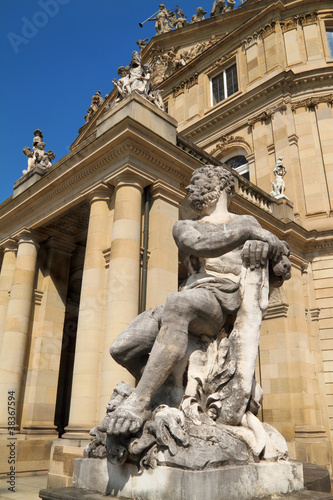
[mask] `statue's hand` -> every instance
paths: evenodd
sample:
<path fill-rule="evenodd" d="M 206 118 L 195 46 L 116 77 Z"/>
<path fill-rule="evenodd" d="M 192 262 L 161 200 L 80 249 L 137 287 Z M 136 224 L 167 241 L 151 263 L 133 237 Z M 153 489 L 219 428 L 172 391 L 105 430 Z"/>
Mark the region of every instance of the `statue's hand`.
<path fill-rule="evenodd" d="M 268 242 L 264 242 L 259 240 L 247 240 L 244 245 L 242 252 L 243 262 L 251 269 L 259 268 L 266 265 L 267 259 L 269 255 L 270 246 Z"/>

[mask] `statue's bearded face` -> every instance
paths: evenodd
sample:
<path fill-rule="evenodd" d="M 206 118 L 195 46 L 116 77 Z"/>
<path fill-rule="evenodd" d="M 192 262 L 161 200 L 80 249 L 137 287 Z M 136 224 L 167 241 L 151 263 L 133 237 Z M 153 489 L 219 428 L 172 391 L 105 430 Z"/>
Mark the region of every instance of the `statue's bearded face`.
<path fill-rule="evenodd" d="M 190 185 L 186 187 L 188 194 L 188 201 L 190 206 L 199 213 L 201 213 L 203 209 L 207 207 L 212 206 L 217 203 L 220 193 L 220 189 L 216 177 L 209 177 L 201 173 L 194 173 L 191 179 Z"/>

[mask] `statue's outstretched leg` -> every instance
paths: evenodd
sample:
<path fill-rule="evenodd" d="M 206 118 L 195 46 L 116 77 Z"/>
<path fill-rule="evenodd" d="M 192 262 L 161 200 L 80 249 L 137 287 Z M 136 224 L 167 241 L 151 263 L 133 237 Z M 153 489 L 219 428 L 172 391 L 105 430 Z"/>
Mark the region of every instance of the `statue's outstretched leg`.
<path fill-rule="evenodd" d="M 133 392 L 112 414 L 108 430 L 108 434 L 117 434 L 136 433 L 151 414 L 150 404 L 153 396 L 175 367 L 183 358 L 187 352 L 189 326 L 194 333 L 210 335 L 216 335 L 223 323 L 223 316 L 221 307 L 215 296 L 210 291 L 203 289 L 194 289 L 170 294 L 167 299 L 162 318 L 162 324 L 151 351 L 150 356 L 137 387 Z M 136 338 L 137 343 L 140 339 Z"/>
<path fill-rule="evenodd" d="M 150 353 L 159 331 L 161 324 L 164 306 L 160 305 L 150 309 L 137 316 L 123 332 L 119 335 L 110 348 L 110 354 L 115 361 L 125 368 L 134 376 L 136 380 L 140 379 L 144 368 L 147 362 Z"/>

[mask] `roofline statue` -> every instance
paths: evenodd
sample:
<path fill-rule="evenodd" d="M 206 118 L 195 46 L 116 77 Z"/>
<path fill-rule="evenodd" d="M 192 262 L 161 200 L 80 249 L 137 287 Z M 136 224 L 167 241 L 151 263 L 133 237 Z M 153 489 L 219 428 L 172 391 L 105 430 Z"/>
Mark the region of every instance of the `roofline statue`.
<path fill-rule="evenodd" d="M 28 168 L 22 171 L 23 175 L 24 175 L 33 170 L 37 167 L 41 168 L 45 170 L 50 168 L 52 165 L 52 161 L 56 155 L 50 150 L 46 152 L 45 150 L 44 152 L 45 144 L 43 141 L 43 135 L 41 129 L 36 129 L 34 132 L 33 144 L 33 148 L 31 151 L 30 147 L 24 147 L 23 152 L 28 160 Z"/>

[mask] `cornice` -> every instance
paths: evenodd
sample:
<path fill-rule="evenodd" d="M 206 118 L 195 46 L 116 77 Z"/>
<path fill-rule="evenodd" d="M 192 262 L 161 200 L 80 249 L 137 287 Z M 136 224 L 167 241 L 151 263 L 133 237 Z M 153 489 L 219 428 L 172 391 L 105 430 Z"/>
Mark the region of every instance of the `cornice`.
<path fill-rule="evenodd" d="M 290 30 L 295 29 L 299 26 L 303 27 L 309 25 L 317 23 L 318 19 L 318 15 L 317 11 L 313 11 L 308 13 L 294 16 L 291 18 L 286 19 L 281 21 L 279 21 L 281 28 L 282 32 L 285 32 Z"/>
<path fill-rule="evenodd" d="M 253 116 L 247 121 L 247 125 L 252 128 L 255 124 L 255 123 L 259 122 L 263 123 L 269 121 L 273 115 L 277 112 L 282 112 L 287 110 L 287 104 L 290 103 L 290 98 L 283 98 L 282 101 L 274 106 L 270 107 L 259 113 Z"/>
<path fill-rule="evenodd" d="M 126 143 L 114 148 L 102 157 L 96 161 L 89 164 L 89 150 L 87 156 L 81 159 L 68 170 L 58 171 L 59 175 L 52 179 L 48 179 L 49 183 L 36 184 L 36 191 L 30 192 L 21 200 L 13 200 L 2 220 L 3 235 L 12 227 L 18 228 L 22 225 L 31 225 L 31 218 L 34 217 L 34 228 L 37 222 L 43 219 L 33 215 L 41 211 L 45 214 L 45 210 L 52 204 L 56 210 L 61 209 L 56 200 L 68 197 L 70 193 L 75 193 L 76 197 L 71 196 L 71 202 L 77 202 L 86 197 L 89 190 L 87 186 L 92 179 L 113 184 L 109 177 L 118 174 L 121 161 L 132 158 L 135 164 L 139 162 L 151 167 L 157 174 L 150 174 L 149 183 L 159 177 L 158 172 L 162 172 L 182 184 L 187 184 L 189 175 L 182 168 L 182 163 L 180 158 L 178 170 L 173 159 L 177 154 L 177 146 L 172 145 L 173 151 L 166 150 L 171 161 L 164 161 L 158 154 L 158 149 L 153 153 L 152 147 L 148 148 L 138 142 L 140 137 L 131 132 L 125 139 Z M 143 140 L 150 141 L 146 135 Z M 101 147 L 98 142 L 96 148 Z M 165 154 L 161 149 L 161 155 Z M 184 150 L 183 155 L 188 154 Z M 187 169 L 192 170 L 189 165 Z"/>
<path fill-rule="evenodd" d="M 328 107 L 329 106 L 333 106 L 333 93 L 329 93 L 331 94 L 328 94 L 316 97 L 311 97 L 295 102 L 291 104 L 291 110 L 296 113 L 296 110 L 300 108 L 304 108 L 310 111 L 311 110 L 316 109 L 320 103 L 326 103 Z"/>
<path fill-rule="evenodd" d="M 197 141 L 196 137 L 214 127 L 220 123 L 225 123 L 226 118 L 230 124 L 232 117 L 237 117 L 237 128 L 247 125 L 251 127 L 258 122 L 264 122 L 270 120 L 275 113 L 281 111 L 283 112 L 287 110 L 289 105 L 297 105 L 302 108 L 302 105 L 297 103 L 304 102 L 304 106 L 308 104 L 307 99 L 297 100 L 293 96 L 294 91 L 300 92 L 302 87 L 303 93 L 309 91 L 314 92 L 314 86 L 318 83 L 322 87 L 323 85 L 330 86 L 333 80 L 333 75 L 331 69 L 326 67 L 307 71 L 301 74 L 296 74 L 290 70 L 284 71 L 259 85 L 255 88 L 247 92 L 236 94 L 207 111 L 206 115 L 194 124 L 188 127 L 188 132 L 185 128 L 180 132 L 188 139 Z M 329 106 L 332 105 L 332 93 L 328 93 L 320 96 L 315 96 L 309 104 L 314 104 L 325 103 Z M 262 110 L 254 114 L 246 113 L 246 108 L 252 108 L 255 106 Z M 206 147 L 206 144 L 200 143 L 201 147 Z M 210 136 L 210 143 L 214 139 Z M 318 89 L 318 93 L 323 91 Z M 318 98 L 318 102 L 313 100 Z"/>
<path fill-rule="evenodd" d="M 262 40 L 271 34 L 276 32 L 276 28 L 278 21 L 276 20 L 272 20 L 271 22 L 266 24 L 262 27 L 260 28 L 256 31 L 254 31 L 252 35 L 247 36 L 247 38 L 242 41 L 242 48 L 244 52 L 250 47 L 254 44 L 261 40 Z"/>
<path fill-rule="evenodd" d="M 295 29 L 299 26 L 303 27 L 309 25 L 314 24 L 318 22 L 318 15 L 317 11 L 313 11 L 305 14 L 297 15 L 290 17 L 286 17 L 285 19 L 281 19 L 281 11 L 279 18 L 276 18 L 265 24 L 242 41 L 242 46 L 243 52 L 254 44 L 264 39 L 271 34 L 276 32 L 277 26 L 280 26 L 282 33 Z"/>
<path fill-rule="evenodd" d="M 39 200 L 30 210 L 31 213 L 43 205 L 47 204 L 53 199 L 67 190 L 72 189 L 84 179 L 92 175 L 109 163 L 122 157 L 128 153 L 131 153 L 145 160 L 145 161 L 175 177 L 181 181 L 187 179 L 184 175 L 172 167 L 168 164 L 157 158 L 141 148 L 132 144 L 126 144 L 121 147 L 116 149 L 99 161 L 94 163 L 85 169 L 62 185 L 55 189 L 50 193 Z M 25 214 L 20 214 L 19 219 L 24 218 Z"/>

